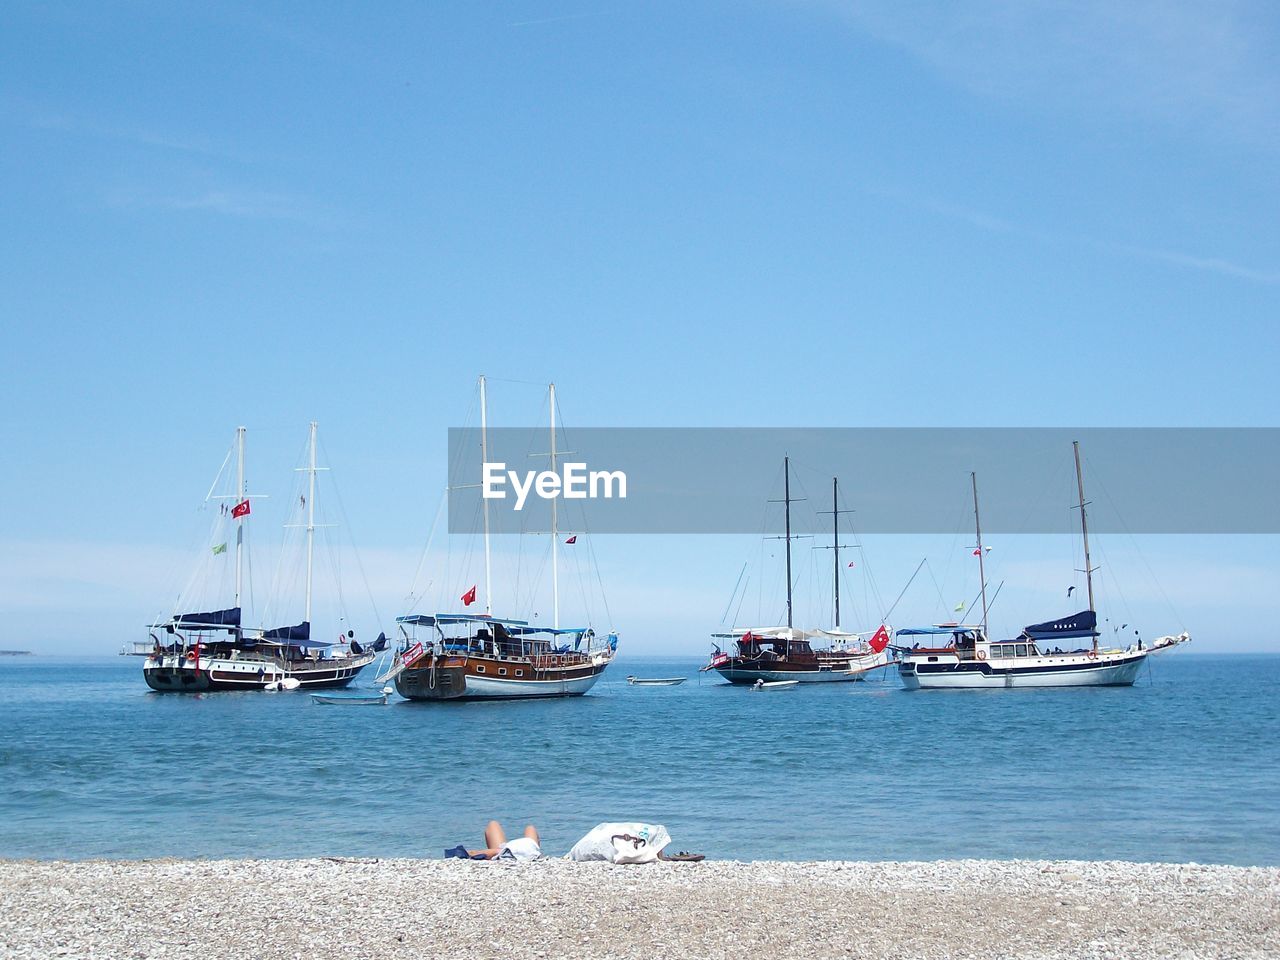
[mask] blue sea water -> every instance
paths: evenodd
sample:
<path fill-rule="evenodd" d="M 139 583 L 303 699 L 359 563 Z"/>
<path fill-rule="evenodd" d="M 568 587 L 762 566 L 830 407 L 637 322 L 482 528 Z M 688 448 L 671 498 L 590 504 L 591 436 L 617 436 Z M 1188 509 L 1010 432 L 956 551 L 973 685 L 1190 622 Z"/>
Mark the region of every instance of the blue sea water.
<path fill-rule="evenodd" d="M 619 659 L 589 697 L 562 701 L 338 707 L 317 705 L 304 693 L 153 694 L 144 687 L 140 658 L 0 658 L 0 857 L 436 856 L 457 842 L 479 845 L 483 823 L 496 817 L 514 831 L 530 820 L 540 827 L 547 853 L 560 854 L 598 821 L 638 819 L 666 823 L 678 847 L 729 859 L 1107 858 L 1280 866 L 1280 656 L 1213 656 L 1178 653 L 1161 658 L 1133 689 L 905 692 L 896 679 L 755 693 L 696 673 L 697 660 Z M 629 687 L 625 674 L 692 677 L 679 688 Z"/>

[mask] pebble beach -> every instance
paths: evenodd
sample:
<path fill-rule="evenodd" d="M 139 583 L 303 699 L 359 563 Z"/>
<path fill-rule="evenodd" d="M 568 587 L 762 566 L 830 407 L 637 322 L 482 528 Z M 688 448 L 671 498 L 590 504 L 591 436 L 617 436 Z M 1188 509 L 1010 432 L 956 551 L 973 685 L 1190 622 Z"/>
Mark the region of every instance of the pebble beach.
<path fill-rule="evenodd" d="M 425 860 L 332 858 L 300 860 L 0 861 L 0 955 L 9 958 L 84 957 L 118 958 L 503 957 L 796 957 L 1280 957 L 1280 868 L 1063 861 L 819 862 L 726 862 L 622 866 L 551 859 L 525 864 Z"/>

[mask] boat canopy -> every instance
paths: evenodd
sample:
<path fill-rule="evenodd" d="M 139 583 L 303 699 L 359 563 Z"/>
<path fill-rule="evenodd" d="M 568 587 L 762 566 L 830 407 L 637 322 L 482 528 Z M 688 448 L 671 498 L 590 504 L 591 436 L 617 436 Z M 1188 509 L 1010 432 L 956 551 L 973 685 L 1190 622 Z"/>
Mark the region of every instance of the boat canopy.
<path fill-rule="evenodd" d="M 526 636 L 536 634 L 546 634 L 558 636 L 563 635 L 583 635 L 592 629 L 588 627 L 574 628 L 558 628 L 528 625 L 530 626 L 509 626 L 507 632 L 514 636 Z"/>
<path fill-rule="evenodd" d="M 241 622 L 241 607 L 235 607 L 227 609 L 215 611 L 180 614 L 174 616 L 173 621 L 174 626 L 201 627 L 221 627 L 232 628 L 239 627 Z"/>
<path fill-rule="evenodd" d="M 1096 627 L 1096 611 L 1086 610 L 1069 616 L 1024 627 L 1023 638 L 1040 640 L 1082 638 L 1099 636 Z"/>
<path fill-rule="evenodd" d="M 529 627 L 528 621 L 493 617 L 480 614 L 450 613 L 438 613 L 434 615 L 419 614 L 397 617 L 397 623 L 427 626 L 439 624 L 471 623 L 488 624 L 501 624 L 506 627 Z"/>
<path fill-rule="evenodd" d="M 305 621 L 300 624 L 272 629 L 263 632 L 260 639 L 264 641 L 307 641 L 310 637 L 310 623 Z M 318 643 L 314 646 L 322 645 Z"/>
<path fill-rule="evenodd" d="M 928 627 L 908 628 L 901 628 L 895 631 L 895 635 L 902 636 L 933 635 L 945 635 L 968 632 L 979 629 L 981 625 L 957 624 L 941 624 Z"/>

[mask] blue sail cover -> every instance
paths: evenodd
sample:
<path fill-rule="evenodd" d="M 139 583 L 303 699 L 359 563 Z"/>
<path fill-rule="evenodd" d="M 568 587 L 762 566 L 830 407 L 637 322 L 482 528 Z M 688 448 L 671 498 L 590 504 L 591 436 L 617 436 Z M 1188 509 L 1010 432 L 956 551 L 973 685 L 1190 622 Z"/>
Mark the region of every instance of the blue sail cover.
<path fill-rule="evenodd" d="M 1086 610 L 1073 615 L 1042 623 L 1030 625 L 1024 628 L 1024 635 L 1031 640 L 1045 640 L 1095 637 L 1099 635 L 1096 629 L 1096 611 Z"/>
<path fill-rule="evenodd" d="M 174 625 L 192 625 L 230 627 L 239 627 L 241 622 L 241 607 L 236 607 L 217 611 L 181 614 L 174 617 Z"/>
<path fill-rule="evenodd" d="M 305 621 L 297 625 L 277 628 L 264 632 L 261 639 L 265 641 L 306 641 L 310 639 L 310 623 Z"/>

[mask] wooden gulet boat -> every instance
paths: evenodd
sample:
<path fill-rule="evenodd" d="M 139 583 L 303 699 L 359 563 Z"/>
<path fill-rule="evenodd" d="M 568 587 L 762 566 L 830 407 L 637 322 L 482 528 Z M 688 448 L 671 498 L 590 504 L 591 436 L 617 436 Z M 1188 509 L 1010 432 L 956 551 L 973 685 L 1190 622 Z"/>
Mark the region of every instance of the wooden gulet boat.
<path fill-rule="evenodd" d="M 975 473 L 971 474 L 980 579 L 983 617 L 981 624 L 946 624 L 897 631 L 896 638 L 949 636 L 946 645 L 900 647 L 899 673 L 906 689 L 1132 686 L 1150 655 L 1163 652 L 1190 641 L 1189 633 L 1161 637 L 1148 647 L 1140 640 L 1124 649 L 1101 649 L 1099 641 L 1092 574 L 1097 568 L 1091 565 L 1084 489 L 1078 441 L 1073 444 L 1089 607 L 1084 611 L 1025 627 L 1019 637 L 1003 641 L 989 641 L 984 557 Z M 1063 641 L 1085 641 L 1086 645 L 1063 650 Z"/>
<path fill-rule="evenodd" d="M 396 691 L 406 699 L 418 701 L 559 698 L 585 695 L 613 661 L 619 637 L 613 631 L 600 638 L 591 627 L 564 628 L 560 625 L 558 512 L 555 499 L 551 501 L 551 548 L 553 619 L 551 627 L 532 624 L 529 620 L 494 616 L 492 612 L 492 572 L 488 499 L 482 499 L 484 529 L 485 607 L 484 614 L 448 613 L 406 615 L 396 619 L 404 637 L 396 664 L 384 679 L 394 679 Z M 481 466 L 488 460 L 486 379 L 480 376 Z M 556 467 L 556 385 L 549 385 L 551 470 Z M 475 588 L 463 596 L 464 604 L 475 601 Z"/>
<path fill-rule="evenodd" d="M 349 635 L 342 644 L 311 639 L 312 576 L 315 512 L 316 446 L 316 423 L 310 424 L 309 477 L 306 529 L 306 596 L 304 621 L 296 625 L 264 630 L 243 627 L 240 599 L 242 595 L 246 523 L 251 514 L 250 497 L 245 480 L 245 428 L 238 427 L 235 444 L 237 466 L 234 492 L 218 499 L 230 500 L 236 505 L 221 512 L 235 525 L 235 557 L 234 606 L 224 609 L 192 613 L 176 613 L 164 622 L 152 625 L 153 648 L 142 668 L 147 686 L 158 692 L 198 693 L 211 691 L 342 688 L 348 685 L 388 644 L 383 634 L 367 650 Z M 215 555 L 224 551 L 224 545 L 213 547 Z"/>
<path fill-rule="evenodd" d="M 787 624 L 783 626 L 755 627 L 714 634 L 712 641 L 727 641 L 733 645 L 733 653 L 723 652 L 717 642 L 710 661 L 702 670 L 714 670 L 732 684 L 753 685 L 760 680 L 771 683 L 795 680 L 801 683 L 854 681 L 863 679 L 871 671 L 887 666 L 892 660 L 887 629 L 883 627 L 867 642 L 861 636 L 840 630 L 840 554 L 839 515 L 844 512 L 839 507 L 838 479 L 833 478 L 833 540 L 835 625 L 833 630 L 804 631 L 794 627 L 792 585 L 792 543 L 789 457 L 784 457 L 784 538 L 785 543 Z M 815 649 L 810 641 L 818 638 L 827 639 L 829 646 Z"/>

